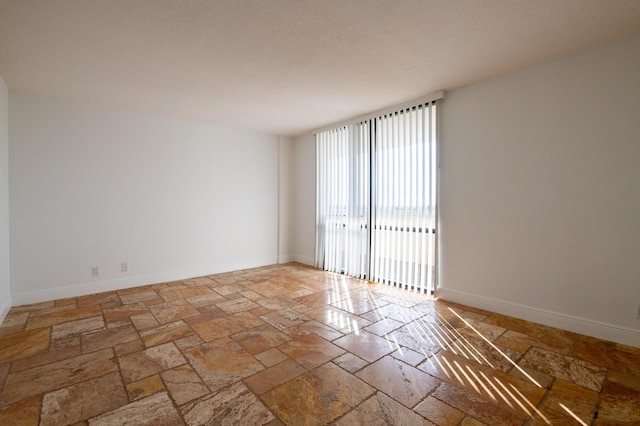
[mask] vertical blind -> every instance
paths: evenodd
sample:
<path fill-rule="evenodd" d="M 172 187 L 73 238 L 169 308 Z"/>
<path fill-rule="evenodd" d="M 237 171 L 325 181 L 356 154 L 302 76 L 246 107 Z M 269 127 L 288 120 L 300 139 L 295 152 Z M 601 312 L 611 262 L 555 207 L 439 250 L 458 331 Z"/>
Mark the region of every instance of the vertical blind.
<path fill-rule="evenodd" d="M 368 233 L 370 213 L 370 123 L 362 122 L 330 130 L 317 135 L 317 158 L 322 160 L 317 163 L 317 209 L 316 265 L 323 269 L 362 278 L 367 278 L 369 266 L 369 237 Z"/>
<path fill-rule="evenodd" d="M 431 293 L 435 289 L 437 256 L 437 208 L 437 147 L 436 102 L 432 101 L 318 133 L 316 137 L 317 169 L 316 267 L 417 291 Z"/>

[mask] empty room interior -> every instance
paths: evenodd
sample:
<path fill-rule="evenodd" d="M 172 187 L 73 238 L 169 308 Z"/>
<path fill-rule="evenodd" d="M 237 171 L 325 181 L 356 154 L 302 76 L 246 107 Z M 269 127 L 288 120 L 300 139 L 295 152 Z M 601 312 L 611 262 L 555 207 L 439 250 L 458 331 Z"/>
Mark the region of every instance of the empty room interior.
<path fill-rule="evenodd" d="M 0 0 L 0 425 L 388 425 L 639 425 L 640 417 L 640 1 L 610 0 L 352 0 L 348 1 L 274 0 L 108 0 Z"/>

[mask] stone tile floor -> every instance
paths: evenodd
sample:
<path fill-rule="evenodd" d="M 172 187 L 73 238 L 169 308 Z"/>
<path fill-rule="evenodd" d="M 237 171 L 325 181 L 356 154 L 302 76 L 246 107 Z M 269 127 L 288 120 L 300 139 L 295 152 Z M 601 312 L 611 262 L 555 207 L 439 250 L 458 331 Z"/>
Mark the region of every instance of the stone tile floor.
<path fill-rule="evenodd" d="M 640 349 L 608 342 L 384 286 L 321 271 L 298 264 L 289 263 L 12 308 L 0 328 L 0 425 L 150 425 L 259 424 L 420 425 L 541 425 L 545 424 L 622 425 L 640 424 Z"/>

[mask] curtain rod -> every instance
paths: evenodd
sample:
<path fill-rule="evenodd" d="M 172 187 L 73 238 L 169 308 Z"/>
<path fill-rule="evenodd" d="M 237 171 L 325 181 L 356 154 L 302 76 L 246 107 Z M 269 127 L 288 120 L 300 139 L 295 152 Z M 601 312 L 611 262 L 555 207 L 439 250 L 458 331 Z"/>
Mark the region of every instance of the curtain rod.
<path fill-rule="evenodd" d="M 311 134 L 315 134 L 340 127 L 378 117 L 388 114 L 404 110 L 418 105 L 435 101 L 446 98 L 446 93 L 443 89 L 425 96 L 407 101 L 390 107 L 375 111 L 340 122 L 318 128 L 313 130 Z"/>

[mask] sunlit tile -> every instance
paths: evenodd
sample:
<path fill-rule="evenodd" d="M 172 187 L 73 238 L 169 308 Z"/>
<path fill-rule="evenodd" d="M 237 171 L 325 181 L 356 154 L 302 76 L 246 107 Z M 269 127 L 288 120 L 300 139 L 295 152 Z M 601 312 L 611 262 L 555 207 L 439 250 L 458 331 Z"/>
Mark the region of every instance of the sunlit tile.
<path fill-rule="evenodd" d="M 465 413 L 448 405 L 441 401 L 431 396 L 429 396 L 414 408 L 415 411 L 434 423 L 438 425 L 456 425 L 465 417 Z"/>
<path fill-rule="evenodd" d="M 427 421 L 418 414 L 399 403 L 383 393 L 378 392 L 345 416 L 335 423 L 338 425 L 357 425 L 384 426 L 392 424 L 395 425 L 430 425 Z"/>
<path fill-rule="evenodd" d="M 297 425 L 308 424 L 326 424 L 337 418 L 356 406 L 374 392 L 373 388 L 354 376 L 331 363 L 327 363 L 312 371 L 280 386 L 262 396 L 264 402 L 275 414 L 287 424 Z"/>
<path fill-rule="evenodd" d="M 333 341 L 333 343 L 341 347 L 363 359 L 369 362 L 372 362 L 396 350 L 392 343 L 388 340 L 377 336 L 373 334 L 365 331 L 361 331 L 357 333 L 352 333 Z"/>
<path fill-rule="evenodd" d="M 278 346 L 278 349 L 289 357 L 308 369 L 314 368 L 343 354 L 345 350 L 329 342 L 314 334 L 309 334 L 301 337 Z"/>
<path fill-rule="evenodd" d="M 531 368 L 543 372 L 579 385 L 591 390 L 600 391 L 606 375 L 606 369 L 582 360 L 538 348 L 532 348 L 523 358 L 519 364 L 523 367 Z"/>
<path fill-rule="evenodd" d="M 431 395 L 441 401 L 447 401 L 447 404 L 460 411 L 468 414 L 475 418 L 479 419 L 489 425 L 514 426 L 518 426 L 522 424 L 527 417 L 520 415 L 498 403 L 491 402 L 480 397 L 476 394 L 447 383 L 444 383 Z"/>
<path fill-rule="evenodd" d="M 364 368 L 355 375 L 385 393 L 409 408 L 413 407 L 439 384 L 439 380 L 425 373 L 390 356 L 387 356 Z"/>
<path fill-rule="evenodd" d="M 346 353 L 333 360 L 334 363 L 344 369 L 351 373 L 355 373 L 363 368 L 370 363 L 362 359 L 351 353 Z"/>

